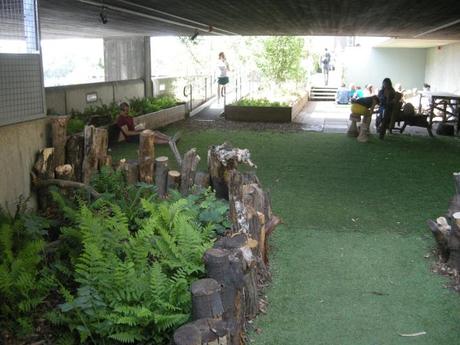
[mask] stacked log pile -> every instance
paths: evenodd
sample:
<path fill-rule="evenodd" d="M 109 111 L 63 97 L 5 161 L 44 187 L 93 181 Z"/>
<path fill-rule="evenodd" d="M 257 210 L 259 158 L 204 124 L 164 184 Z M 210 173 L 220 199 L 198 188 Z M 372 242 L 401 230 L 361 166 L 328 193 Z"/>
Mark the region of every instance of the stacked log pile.
<path fill-rule="evenodd" d="M 448 212 L 445 216 L 437 218 L 436 221 L 432 220 L 428 220 L 428 225 L 432 232 L 437 244 L 441 258 L 448 266 L 460 272 L 460 173 L 458 172 L 453 174 L 455 189 L 455 194 L 449 204 Z"/>
<path fill-rule="evenodd" d="M 280 222 L 279 218 L 273 215 L 269 195 L 262 188 L 257 176 L 253 173 L 244 173 L 238 170 L 238 165 L 243 163 L 251 167 L 255 167 L 251 160 L 249 151 L 235 148 L 225 142 L 225 144 L 211 147 L 208 152 L 208 166 L 211 185 L 220 197 L 229 200 L 230 214 L 232 225 L 225 236 L 218 239 L 212 248 L 207 251 L 204 256 L 207 278 L 193 283 L 191 289 L 193 305 L 192 322 L 180 327 L 174 334 L 174 345 L 215 344 L 226 344 L 237 345 L 245 343 L 245 331 L 249 320 L 256 317 L 262 304 L 261 291 L 269 277 L 267 266 L 268 262 L 268 237 Z M 214 334 L 211 341 L 207 335 Z"/>
<path fill-rule="evenodd" d="M 268 241 L 270 235 L 281 221 L 273 214 L 269 194 L 263 189 L 259 180 L 254 172 L 242 172 L 237 168 L 242 164 L 256 168 L 251 160 L 249 151 L 235 148 L 226 143 L 210 147 L 208 153 L 208 171 L 198 171 L 200 157 L 193 147 L 181 157 L 175 143 L 169 143 L 179 166 L 179 170 L 170 170 L 168 157 L 155 157 L 153 132 L 147 130 L 141 133 L 138 159 L 133 161 L 121 160 L 115 167 L 123 172 L 128 184 L 145 183 L 155 183 L 160 198 L 168 198 L 171 188 L 180 191 L 184 196 L 211 186 L 219 197 L 229 201 L 229 216 L 232 226 L 203 256 L 207 278 L 194 282 L 191 287 L 193 309 L 191 322 L 176 330 L 173 339 L 175 345 L 227 344 L 238 345 L 245 343 L 245 331 L 249 320 L 255 318 L 264 302 L 261 298 L 261 291 L 270 278 L 268 267 L 269 250 Z M 107 155 L 107 131 L 86 125 L 83 137 L 74 136 L 62 138 L 65 134 L 66 119 L 59 118 L 54 126 L 53 143 L 60 148 L 52 147 L 41 150 L 32 171 L 32 181 L 39 194 L 42 209 L 46 209 L 48 200 L 46 188 L 52 184 L 63 189 L 75 188 L 85 190 L 93 198 L 101 197 L 89 184 L 92 176 L 104 165 L 112 165 L 111 157 Z"/>

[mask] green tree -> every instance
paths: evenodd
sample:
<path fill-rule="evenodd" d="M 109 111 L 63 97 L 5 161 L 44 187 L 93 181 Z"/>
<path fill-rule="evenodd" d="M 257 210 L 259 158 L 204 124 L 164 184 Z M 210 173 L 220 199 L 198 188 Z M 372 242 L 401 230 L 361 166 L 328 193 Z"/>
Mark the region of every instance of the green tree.
<path fill-rule="evenodd" d="M 303 39 L 299 37 L 281 36 L 274 36 L 266 39 L 263 43 L 263 52 L 259 57 L 257 64 L 264 75 L 269 79 L 275 82 L 300 81 L 305 74 L 305 72 L 301 66 L 302 56 L 304 45 Z"/>

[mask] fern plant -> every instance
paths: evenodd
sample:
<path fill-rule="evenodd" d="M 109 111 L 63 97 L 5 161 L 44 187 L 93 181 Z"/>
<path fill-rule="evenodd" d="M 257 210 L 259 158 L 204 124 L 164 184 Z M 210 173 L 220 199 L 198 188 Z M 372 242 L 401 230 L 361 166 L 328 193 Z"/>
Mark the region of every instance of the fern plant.
<path fill-rule="evenodd" d="M 43 236 L 48 225 L 44 219 L 32 215 L 28 216 L 17 216 L 13 219 L 3 216 L 0 228 L 0 328 L 17 338 L 24 337 L 33 332 L 36 313 L 48 295 L 55 284 L 54 277 L 49 269 L 45 266 L 44 255 L 45 242 Z"/>
<path fill-rule="evenodd" d="M 60 305 L 60 311 L 53 315 L 53 321 L 67 324 L 70 329 L 78 333 L 82 342 L 90 342 L 100 344 L 116 342 L 146 344 L 163 344 L 171 332 L 189 318 L 191 306 L 189 288 L 190 282 L 203 276 L 204 268 L 201 259 L 204 253 L 212 244 L 213 230 L 209 227 L 202 227 L 196 219 L 196 215 L 187 208 L 188 202 L 183 199 L 170 203 L 166 201 L 160 204 L 144 199 L 141 203 L 146 216 L 140 224 L 138 231 L 132 232 L 129 228 L 129 220 L 124 211 L 117 205 L 107 202 L 95 210 L 83 205 L 78 218 L 78 228 L 82 238 L 82 251 L 76 262 L 74 278 L 78 285 L 74 293 L 62 288 L 62 294 L 66 302 Z"/>

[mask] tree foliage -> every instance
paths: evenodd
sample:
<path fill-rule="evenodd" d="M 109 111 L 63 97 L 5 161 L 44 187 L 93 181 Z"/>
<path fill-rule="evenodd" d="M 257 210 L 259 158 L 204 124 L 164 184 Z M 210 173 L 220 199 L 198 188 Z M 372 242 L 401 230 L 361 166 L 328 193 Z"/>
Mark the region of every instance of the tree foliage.
<path fill-rule="evenodd" d="M 262 72 L 268 79 L 279 83 L 289 81 L 300 81 L 305 74 L 305 72 L 301 66 L 302 55 L 304 46 L 304 42 L 302 38 L 298 37 L 284 36 L 274 36 L 266 39 L 263 43 L 263 52 L 259 57 L 257 63 L 258 66 Z"/>

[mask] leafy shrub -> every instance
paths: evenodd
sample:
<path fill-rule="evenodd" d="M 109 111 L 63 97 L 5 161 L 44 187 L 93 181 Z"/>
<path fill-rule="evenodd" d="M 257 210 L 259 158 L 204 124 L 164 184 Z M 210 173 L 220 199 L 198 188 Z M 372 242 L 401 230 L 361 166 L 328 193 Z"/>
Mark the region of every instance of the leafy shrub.
<path fill-rule="evenodd" d="M 140 115 L 158 111 L 160 110 L 169 108 L 174 106 L 177 104 L 177 100 L 173 97 L 169 96 L 161 96 L 155 98 L 151 97 L 147 98 L 134 98 L 129 101 L 131 110 L 134 116 L 138 116 Z"/>
<path fill-rule="evenodd" d="M 265 107 L 285 107 L 290 106 L 286 103 L 282 102 L 272 102 L 267 99 L 264 98 L 260 99 L 253 99 L 243 98 L 238 101 L 234 103 L 233 104 L 233 105 L 242 106 Z"/>
<path fill-rule="evenodd" d="M 192 281 L 202 277 L 204 270 L 202 259 L 205 250 L 212 245 L 213 232 L 211 226 L 202 228 L 196 220 L 194 213 L 188 210 L 188 203 L 185 198 L 171 203 L 166 201 L 159 203 L 143 200 L 142 207 L 149 216 L 143 220 L 141 228 L 135 233 L 129 231 L 128 220 L 123 211 L 116 205 L 112 204 L 95 212 L 83 205 L 79 214 L 78 229 L 82 235 L 83 249 L 75 265 L 75 280 L 78 284 L 75 294 L 63 288 L 63 294 L 66 301 L 54 315 L 55 322 L 67 324 L 70 329 L 79 333 L 81 342 L 91 339 L 93 343 L 101 343 L 109 339 L 124 343 L 159 344 L 165 343 L 168 334 L 188 320 L 191 308 L 189 286 Z"/>
<path fill-rule="evenodd" d="M 44 253 L 45 243 L 43 237 L 49 225 L 47 221 L 37 216 L 21 214 L 13 218 L 5 215 L 0 216 L 0 302 L 0 328 L 13 336 L 23 337 L 33 332 L 38 310 L 56 283 L 50 270 L 45 266 Z"/>
<path fill-rule="evenodd" d="M 81 119 L 76 117 L 74 118 L 70 118 L 67 125 L 67 134 L 70 135 L 81 132 L 83 131 L 85 124 L 85 122 Z"/>

